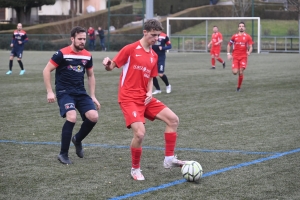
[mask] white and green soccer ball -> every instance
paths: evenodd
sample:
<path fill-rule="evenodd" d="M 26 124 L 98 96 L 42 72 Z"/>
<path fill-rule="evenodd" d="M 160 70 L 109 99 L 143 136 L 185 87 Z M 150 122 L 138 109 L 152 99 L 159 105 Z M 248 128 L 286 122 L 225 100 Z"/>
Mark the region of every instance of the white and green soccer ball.
<path fill-rule="evenodd" d="M 202 176 L 203 172 L 202 166 L 196 161 L 188 161 L 182 166 L 181 171 L 183 176 L 187 181 L 192 182 L 198 182 Z"/>

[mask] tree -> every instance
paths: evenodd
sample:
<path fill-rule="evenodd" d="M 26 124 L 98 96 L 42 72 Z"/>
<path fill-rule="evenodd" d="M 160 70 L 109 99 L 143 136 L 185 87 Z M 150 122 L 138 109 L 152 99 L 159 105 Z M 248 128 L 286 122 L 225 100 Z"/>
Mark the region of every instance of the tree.
<path fill-rule="evenodd" d="M 299 45 L 299 55 L 300 53 L 300 0 L 286 0 L 287 6 L 287 8 L 286 9 L 292 12 L 294 12 L 298 13 L 298 31 L 299 37 L 298 41 Z"/>
<path fill-rule="evenodd" d="M 236 15 L 238 17 L 244 17 L 246 12 L 250 8 L 252 4 L 252 0 L 232 0 L 232 1 L 234 8 L 234 15 Z"/>
<path fill-rule="evenodd" d="M 0 7 L 5 8 L 11 7 L 12 8 L 16 11 L 16 15 L 17 21 L 24 24 L 28 24 L 30 23 L 31 9 L 31 8 L 35 7 L 39 7 L 45 5 L 54 5 L 56 0 L 0 0 Z"/>

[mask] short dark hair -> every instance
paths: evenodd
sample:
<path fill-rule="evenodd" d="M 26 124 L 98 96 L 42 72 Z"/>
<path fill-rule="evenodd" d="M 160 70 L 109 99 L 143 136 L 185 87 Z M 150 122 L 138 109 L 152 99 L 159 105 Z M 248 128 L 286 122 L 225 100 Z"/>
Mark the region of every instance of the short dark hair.
<path fill-rule="evenodd" d="M 238 24 L 238 27 L 241 23 L 242 24 L 246 27 L 245 23 L 242 21 Z"/>
<path fill-rule="evenodd" d="M 86 33 L 86 29 L 83 28 L 79 26 L 74 27 L 71 31 L 71 37 L 74 37 L 75 39 L 76 34 L 81 33 Z"/>
<path fill-rule="evenodd" d="M 144 25 L 144 30 L 149 31 L 153 31 L 151 30 L 158 31 L 162 31 L 163 29 L 162 25 L 158 20 L 154 19 L 150 19 L 146 21 Z"/>

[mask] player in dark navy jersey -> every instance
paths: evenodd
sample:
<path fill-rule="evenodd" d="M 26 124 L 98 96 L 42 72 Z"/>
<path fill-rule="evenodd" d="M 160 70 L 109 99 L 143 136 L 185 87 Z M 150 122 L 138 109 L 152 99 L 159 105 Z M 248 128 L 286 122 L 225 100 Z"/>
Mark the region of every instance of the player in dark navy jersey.
<path fill-rule="evenodd" d="M 67 118 L 62 128 L 61 141 L 61 150 L 57 160 L 64 164 L 71 164 L 68 154 L 71 139 L 74 144 L 77 156 L 81 158 L 83 157 L 82 141 L 91 131 L 97 122 L 98 120 L 98 111 L 100 108 L 100 104 L 96 98 L 95 93 L 95 78 L 93 70 L 93 62 L 91 53 L 84 49 L 86 41 L 86 30 L 80 27 L 74 27 L 71 32 L 71 38 L 72 44 L 56 52 L 52 57 L 46 66 L 43 71 L 44 82 L 47 90 L 47 101 L 51 103 L 55 102 L 56 98 L 60 109 L 60 113 L 62 117 Z M 83 122 L 80 129 L 77 134 L 72 137 L 72 133 L 76 120 L 76 108 L 81 115 Z M 56 97 L 53 91 L 51 84 L 51 72 L 55 70 L 55 85 Z M 87 93 L 84 86 L 84 76 L 87 73 L 90 96 Z"/>
<path fill-rule="evenodd" d="M 12 50 L 10 55 L 9 66 L 9 71 L 5 74 L 9 75 L 12 74 L 12 70 L 13 62 L 14 57 L 17 57 L 18 62 L 21 69 L 20 74 L 21 75 L 22 75 L 26 72 L 25 71 L 22 61 L 21 61 L 23 53 L 24 48 L 24 44 L 29 41 L 28 40 L 26 33 L 23 29 L 22 31 L 22 25 L 20 22 L 17 26 L 17 30 L 14 31 L 13 36 L 11 43 Z"/>
<path fill-rule="evenodd" d="M 166 86 L 166 93 L 171 93 L 171 85 L 170 85 L 167 77 L 164 73 L 165 69 L 166 51 L 172 48 L 171 42 L 169 38 L 165 33 L 161 32 L 161 34 L 160 34 L 157 42 L 153 45 L 152 44 L 152 49 L 155 51 L 158 56 L 158 63 L 157 61 L 158 73 L 159 77 L 162 79 Z M 158 81 L 156 77 L 154 77 L 153 80 L 153 85 L 154 85 L 156 89 L 152 94 L 157 94 L 161 93 L 160 87 Z"/>

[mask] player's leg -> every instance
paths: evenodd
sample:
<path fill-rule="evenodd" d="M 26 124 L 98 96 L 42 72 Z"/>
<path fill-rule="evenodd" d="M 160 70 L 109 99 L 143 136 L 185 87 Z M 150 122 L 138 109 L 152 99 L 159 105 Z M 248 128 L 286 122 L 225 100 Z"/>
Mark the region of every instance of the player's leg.
<path fill-rule="evenodd" d="M 221 49 L 219 47 L 217 50 L 216 48 L 215 55 L 216 60 L 218 60 L 221 64 L 222 62 L 223 68 L 224 70 L 225 66 L 225 62 L 220 56 Z"/>
<path fill-rule="evenodd" d="M 211 67 L 212 65 L 211 69 L 215 69 L 215 52 L 214 54 L 215 50 L 212 48 L 210 52 L 211 58 Z"/>
<path fill-rule="evenodd" d="M 12 50 L 9 58 L 9 72 L 8 70 L 6 74 L 8 75 L 12 74 L 13 60 L 15 55 L 14 50 Z"/>
<path fill-rule="evenodd" d="M 21 69 L 20 74 L 18 75 L 22 75 L 26 72 L 25 71 L 21 58 L 22 60 L 23 52 L 24 51 L 19 51 L 17 55 L 17 60 L 19 65 Z"/>
<path fill-rule="evenodd" d="M 144 139 L 145 135 L 145 127 L 143 123 L 144 122 L 135 122 L 131 124 L 131 128 L 133 133 L 133 138 L 131 142 L 130 148 L 131 152 L 132 166 L 131 171 L 131 175 L 134 180 L 146 180 L 141 172 L 140 165 L 142 153 L 142 143 Z"/>
<path fill-rule="evenodd" d="M 104 38 L 100 39 L 101 41 L 101 43 L 102 51 L 106 51 L 105 45 L 104 42 Z"/>
<path fill-rule="evenodd" d="M 61 139 L 61 149 L 58 158 L 59 161 L 64 164 L 72 164 L 72 163 L 68 156 L 69 148 L 71 140 L 72 134 L 73 129 L 76 122 L 76 118 L 77 116 L 75 108 L 75 103 L 73 98 L 67 94 L 59 94 L 61 95 L 57 95 L 57 101 L 60 109 L 60 113 L 62 117 L 66 118 L 66 120 L 62 128 Z"/>
<path fill-rule="evenodd" d="M 160 94 L 161 92 L 160 86 L 156 77 L 154 77 L 153 80 L 153 84 L 155 88 L 155 91 L 151 94 L 155 95 L 153 94 Z M 158 70 L 158 72 L 160 67 L 159 66 L 159 61 L 157 64 Z"/>
<path fill-rule="evenodd" d="M 158 81 L 156 77 L 153 77 L 153 84 L 155 88 L 155 91 L 151 94 L 160 94 L 161 92 L 160 87 Z"/>
<path fill-rule="evenodd" d="M 144 105 L 140 106 L 139 106 L 133 102 L 125 102 L 127 103 L 122 102 L 121 104 L 120 102 L 120 107 L 123 113 L 125 119 L 126 127 L 132 129 L 133 136 L 130 147 L 131 153 L 132 164 L 131 171 L 131 175 L 134 180 L 145 180 L 145 179 L 141 172 L 140 165 L 141 158 L 142 154 L 142 143 L 144 139 L 145 133 L 145 125 L 144 127 L 145 120 L 144 115 L 145 107 Z"/>
<path fill-rule="evenodd" d="M 81 125 L 81 127 L 77 133 L 72 137 L 72 141 L 76 149 L 76 153 L 78 157 L 83 158 L 84 156 L 84 152 L 82 146 L 82 140 L 87 137 L 87 135 L 91 132 L 93 128 L 96 124 L 98 120 L 98 113 L 92 100 L 87 94 L 83 94 L 85 95 L 81 95 L 76 98 L 76 107 L 79 112 L 81 115 L 83 122 Z"/>
<path fill-rule="evenodd" d="M 245 58 L 240 59 L 239 64 L 239 70 L 238 74 L 239 74 L 238 80 L 237 91 L 241 91 L 240 90 L 244 77 L 244 70 L 246 69 L 247 65 L 247 57 L 243 57 Z"/>
<path fill-rule="evenodd" d="M 184 161 L 178 160 L 176 156 L 175 155 L 175 149 L 177 137 L 177 130 L 179 122 L 179 120 L 178 116 L 161 102 L 157 101 L 157 99 L 153 98 L 149 104 L 147 106 L 145 114 L 145 117 L 149 119 L 150 120 L 158 119 L 165 122 L 166 126 L 164 133 L 165 145 L 165 157 L 163 165 L 164 165 L 164 168 L 169 168 L 182 166 L 184 163 Z"/>
<path fill-rule="evenodd" d="M 159 65 L 158 72 L 159 76 L 163 81 L 165 83 L 166 89 L 166 93 L 171 93 L 171 85 L 170 85 L 167 77 L 164 72 L 165 72 L 165 61 L 166 57 L 164 56 L 160 58 L 158 62 L 158 67 Z"/>
<path fill-rule="evenodd" d="M 233 75 L 239 75 L 240 66 L 238 65 L 240 64 L 239 59 L 233 57 L 232 60 L 232 71 Z M 237 89 L 235 90 L 239 91 L 240 88 L 239 88 L 237 84 Z M 239 78 L 238 79 L 239 81 Z"/>

